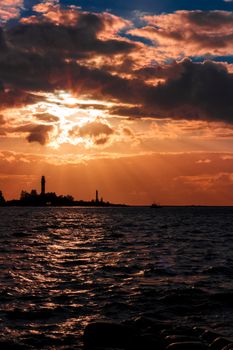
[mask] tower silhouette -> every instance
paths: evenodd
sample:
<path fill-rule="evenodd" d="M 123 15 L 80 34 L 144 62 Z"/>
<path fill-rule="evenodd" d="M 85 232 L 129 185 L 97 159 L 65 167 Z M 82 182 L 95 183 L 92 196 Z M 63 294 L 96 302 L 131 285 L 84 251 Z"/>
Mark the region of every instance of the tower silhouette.
<path fill-rule="evenodd" d="M 45 185 L 46 181 L 45 180 L 45 176 L 42 176 L 41 181 L 41 195 L 44 195 L 45 193 Z"/>
<path fill-rule="evenodd" d="M 96 190 L 96 203 L 99 203 L 99 197 L 98 190 Z"/>

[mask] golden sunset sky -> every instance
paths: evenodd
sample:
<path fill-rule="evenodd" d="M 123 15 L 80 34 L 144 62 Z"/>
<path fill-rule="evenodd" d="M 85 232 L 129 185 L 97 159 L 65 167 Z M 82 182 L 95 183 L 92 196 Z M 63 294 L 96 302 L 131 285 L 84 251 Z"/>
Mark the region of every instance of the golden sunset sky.
<path fill-rule="evenodd" d="M 205 1 L 176 2 L 177 7 L 168 0 L 154 2 L 148 1 L 148 5 L 130 1 L 126 5 L 120 0 L 117 5 L 111 1 L 24 1 L 0 0 L 0 187 L 6 199 L 18 198 L 22 190 L 40 189 L 40 177 L 45 174 L 47 191 L 59 194 L 71 194 L 77 199 L 89 200 L 94 197 L 96 188 L 107 201 L 139 205 L 150 204 L 154 201 L 169 205 L 233 205 L 233 58 L 232 54 L 233 36 L 233 2 L 219 0 L 209 4 Z"/>

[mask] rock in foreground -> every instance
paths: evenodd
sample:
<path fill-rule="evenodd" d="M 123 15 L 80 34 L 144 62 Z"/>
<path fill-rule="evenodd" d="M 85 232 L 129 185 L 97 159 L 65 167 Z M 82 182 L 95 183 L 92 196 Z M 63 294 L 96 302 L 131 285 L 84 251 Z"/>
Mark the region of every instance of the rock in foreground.
<path fill-rule="evenodd" d="M 155 322 L 148 319 L 142 319 L 138 318 L 137 320 L 125 323 L 99 322 L 91 323 L 85 328 L 84 335 L 84 349 L 87 350 L 143 350 L 205 350 L 211 349 L 216 350 L 233 350 L 233 339 L 222 336 L 211 329 L 207 329 L 198 327 L 178 327 L 168 322 Z"/>

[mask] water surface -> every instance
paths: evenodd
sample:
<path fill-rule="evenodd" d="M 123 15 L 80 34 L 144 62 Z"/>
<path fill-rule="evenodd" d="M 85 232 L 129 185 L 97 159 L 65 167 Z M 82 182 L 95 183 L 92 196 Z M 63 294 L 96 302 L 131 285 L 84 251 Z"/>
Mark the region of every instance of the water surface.
<path fill-rule="evenodd" d="M 195 207 L 185 208 L 165 207 L 160 209 L 142 208 L 7 208 L 0 208 L 0 301 L 0 329 L 1 339 L 12 340 L 25 348 L 40 349 L 67 349 L 74 345 L 81 346 L 82 342 L 80 336 L 86 324 L 92 320 L 106 319 L 123 321 L 141 315 L 160 320 L 174 320 L 177 324 L 202 325 L 209 325 L 229 336 L 233 336 L 232 326 L 233 318 L 233 257 L 232 253 L 233 241 L 233 208 L 214 208 Z"/>

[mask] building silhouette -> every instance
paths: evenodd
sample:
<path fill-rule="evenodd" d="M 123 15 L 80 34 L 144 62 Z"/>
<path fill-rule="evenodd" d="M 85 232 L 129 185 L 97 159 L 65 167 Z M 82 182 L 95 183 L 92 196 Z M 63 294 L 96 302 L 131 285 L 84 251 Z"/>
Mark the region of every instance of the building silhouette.
<path fill-rule="evenodd" d="M 45 195 L 45 187 L 46 181 L 45 180 L 45 176 L 42 176 L 41 181 L 41 195 Z"/>

